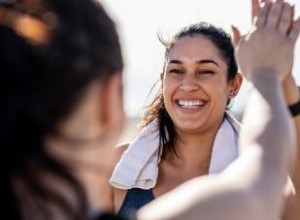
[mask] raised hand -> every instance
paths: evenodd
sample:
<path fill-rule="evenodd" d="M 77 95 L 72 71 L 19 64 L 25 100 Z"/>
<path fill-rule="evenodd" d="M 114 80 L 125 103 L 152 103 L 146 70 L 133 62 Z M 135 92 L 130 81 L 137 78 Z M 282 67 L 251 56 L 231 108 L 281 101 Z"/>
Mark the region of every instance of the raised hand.
<path fill-rule="evenodd" d="M 275 77 L 279 77 L 282 81 L 290 71 L 292 67 L 295 43 L 299 34 L 300 28 L 300 18 L 293 22 L 294 9 L 290 4 L 285 3 L 281 0 L 278 0 L 274 3 L 268 1 L 261 7 L 257 16 L 253 22 L 254 24 L 251 31 L 246 36 L 240 37 L 236 52 L 237 57 L 241 70 L 248 79 L 258 74 L 265 74 L 272 73 Z M 276 48 L 276 53 L 274 53 L 274 48 Z"/>
<path fill-rule="evenodd" d="M 292 74 L 292 69 L 290 69 L 282 84 L 282 86 L 284 93 L 285 98 L 287 105 L 292 105 L 299 101 L 300 95 L 299 91 L 296 84 Z M 271 0 L 251 0 L 251 21 L 253 22 L 256 18 L 258 14 L 260 6 L 269 2 L 271 2 Z M 234 45 L 237 45 L 242 36 L 238 28 L 234 26 L 232 26 L 233 40 Z M 292 6 L 292 12 L 291 17 L 295 16 L 294 15 L 294 6 Z M 291 26 L 293 25 L 291 22 Z"/>
<path fill-rule="evenodd" d="M 259 11 L 260 5 L 262 5 L 266 3 L 266 2 L 270 2 L 270 0 L 251 0 L 251 23 L 257 16 Z M 241 34 L 238 28 L 234 26 L 232 26 L 233 40 L 234 45 L 237 45 L 241 37 Z"/>

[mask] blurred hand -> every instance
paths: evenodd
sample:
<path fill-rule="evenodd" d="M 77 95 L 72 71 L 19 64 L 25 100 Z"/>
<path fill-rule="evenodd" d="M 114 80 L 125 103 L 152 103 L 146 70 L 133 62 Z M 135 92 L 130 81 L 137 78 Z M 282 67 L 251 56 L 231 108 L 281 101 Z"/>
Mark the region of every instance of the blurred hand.
<path fill-rule="evenodd" d="M 241 70 L 247 78 L 251 78 L 258 74 L 263 74 L 272 73 L 274 77 L 278 77 L 282 80 L 290 72 L 293 62 L 294 48 L 296 40 L 299 34 L 300 26 L 300 20 L 293 21 L 294 8 L 289 4 L 285 3 L 281 0 L 278 0 L 274 3 L 269 1 L 264 3 L 259 9 L 257 16 L 254 20 L 252 30 L 246 35 L 242 37 L 239 36 L 239 41 L 236 48 L 236 56 L 241 69 Z"/>

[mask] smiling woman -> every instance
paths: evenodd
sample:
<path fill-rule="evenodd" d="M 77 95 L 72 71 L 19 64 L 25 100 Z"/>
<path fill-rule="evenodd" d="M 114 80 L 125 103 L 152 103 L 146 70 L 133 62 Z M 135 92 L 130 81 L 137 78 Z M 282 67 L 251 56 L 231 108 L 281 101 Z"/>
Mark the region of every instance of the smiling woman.
<path fill-rule="evenodd" d="M 156 158 L 152 162 L 152 166 L 157 167 L 149 173 L 156 172 L 157 176 L 150 176 L 150 180 L 154 180 L 151 185 L 135 184 L 128 186 L 129 191 L 114 189 L 114 208 L 121 215 L 134 208 L 138 208 L 155 198 L 173 189 L 184 182 L 194 177 L 222 171 L 230 163 L 237 157 L 238 153 L 237 143 L 239 124 L 225 112 L 226 107 L 238 92 L 242 82 L 242 77 L 237 72 L 237 68 L 234 58 L 234 51 L 231 41 L 231 37 L 222 29 L 203 22 L 183 28 L 170 42 L 162 42 L 166 48 L 165 55 L 164 70 L 161 76 L 161 87 L 147 111 L 142 121 L 142 125 L 145 130 L 155 130 L 154 136 L 144 135 L 149 138 L 141 144 L 140 151 L 148 152 L 150 147 L 154 149 L 149 157 Z M 124 184 L 115 180 L 113 175 L 112 182 L 115 186 Z M 147 171 L 144 175 L 138 172 L 138 176 L 147 177 Z M 119 149 L 126 150 L 128 144 Z M 141 179 L 133 179 L 138 183 Z M 134 151 L 130 146 L 128 151 Z M 224 158 L 214 158 L 219 155 Z M 148 170 L 142 166 L 141 170 Z M 152 137 L 156 140 L 154 144 Z M 134 164 L 135 160 L 129 162 Z M 118 188 L 127 188 L 123 186 Z"/>

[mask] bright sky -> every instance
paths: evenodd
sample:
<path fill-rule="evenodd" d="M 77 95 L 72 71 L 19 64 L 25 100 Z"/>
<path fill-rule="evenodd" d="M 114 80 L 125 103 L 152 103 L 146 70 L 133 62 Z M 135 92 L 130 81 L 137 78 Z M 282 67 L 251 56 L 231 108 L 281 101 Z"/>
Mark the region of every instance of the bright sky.
<path fill-rule="evenodd" d="M 170 36 L 184 26 L 201 21 L 205 21 L 224 28 L 226 31 L 230 31 L 230 25 L 233 24 L 238 27 L 244 34 L 250 26 L 251 0 L 100 0 L 117 25 L 121 40 L 125 62 L 124 79 L 124 93 L 125 109 L 128 116 L 141 116 L 143 106 L 150 101 L 148 97 L 149 92 L 159 76 L 162 69 L 164 49 L 157 39 L 157 33 L 161 33 L 166 37 Z M 300 85 L 300 40 L 298 40 L 296 50 L 293 74 L 295 77 L 298 85 Z M 234 103 L 233 109 L 241 109 L 243 106 L 243 89 Z M 300 0 L 288 0 L 296 5 L 296 15 L 299 16 L 300 8 Z"/>

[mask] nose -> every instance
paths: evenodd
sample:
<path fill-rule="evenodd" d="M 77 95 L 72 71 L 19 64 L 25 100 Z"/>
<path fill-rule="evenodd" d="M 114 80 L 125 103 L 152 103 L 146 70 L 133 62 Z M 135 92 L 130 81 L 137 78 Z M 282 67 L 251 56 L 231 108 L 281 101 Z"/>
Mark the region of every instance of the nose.
<path fill-rule="evenodd" d="M 191 92 L 199 89 L 199 85 L 195 76 L 193 75 L 195 74 L 186 74 L 183 80 L 182 81 L 180 88 L 182 90 L 186 92 Z"/>

